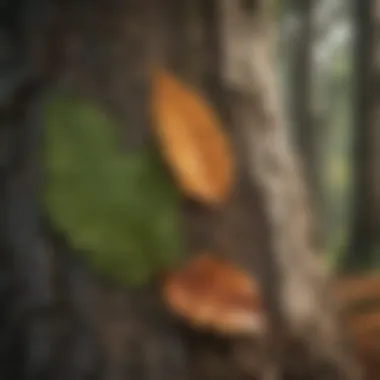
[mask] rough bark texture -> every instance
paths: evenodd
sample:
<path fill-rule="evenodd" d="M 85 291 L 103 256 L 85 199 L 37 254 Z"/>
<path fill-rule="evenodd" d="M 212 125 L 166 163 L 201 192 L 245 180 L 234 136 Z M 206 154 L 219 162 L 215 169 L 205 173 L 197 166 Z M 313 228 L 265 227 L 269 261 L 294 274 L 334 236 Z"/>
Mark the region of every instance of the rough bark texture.
<path fill-rule="evenodd" d="M 170 0 L 67 0 L 57 2 L 52 13 L 44 13 L 49 3 L 34 1 L 27 12 L 28 28 L 17 31 L 29 37 L 20 62 L 32 63 L 26 79 L 2 107 L 1 122 L 10 155 L 2 158 L 1 199 L 3 234 L 1 241 L 4 258 L 10 280 L 2 293 L 1 304 L 2 309 L 0 378 L 5 379 L 168 379 L 246 379 L 259 375 L 266 379 L 277 379 L 282 373 L 288 334 L 302 345 L 299 354 L 306 349 L 313 354 L 314 365 L 296 366 L 300 378 L 311 379 L 356 379 L 354 363 L 348 362 L 339 341 L 341 337 L 332 306 L 328 304 L 325 274 L 315 259 L 310 237 L 306 195 L 286 134 L 269 55 L 268 27 L 261 2 Z M 260 279 L 272 326 L 272 334 L 266 346 L 255 349 L 254 342 L 224 340 L 190 331 L 173 320 L 163 306 L 154 284 L 134 292 L 109 286 L 93 276 L 73 258 L 69 249 L 63 243 L 52 240 L 45 229 L 37 199 L 41 181 L 38 152 L 40 131 L 39 108 L 47 93 L 32 84 L 56 81 L 100 102 L 123 125 L 124 149 L 139 149 L 146 141 L 150 126 L 148 102 L 149 68 L 152 62 L 161 63 L 205 92 L 224 117 L 237 155 L 239 170 L 239 185 L 228 204 L 219 212 L 211 212 L 192 202 L 184 201 L 184 215 L 187 221 L 189 255 L 199 249 L 209 248 L 246 267 Z M 315 358 L 320 358 L 332 368 L 320 374 L 321 364 Z"/>

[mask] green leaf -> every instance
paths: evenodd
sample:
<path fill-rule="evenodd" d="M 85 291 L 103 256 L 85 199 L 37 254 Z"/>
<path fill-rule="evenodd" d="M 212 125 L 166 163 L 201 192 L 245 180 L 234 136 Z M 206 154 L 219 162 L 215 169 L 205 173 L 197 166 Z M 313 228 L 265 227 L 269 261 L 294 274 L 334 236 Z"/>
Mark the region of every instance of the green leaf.
<path fill-rule="evenodd" d="M 180 195 L 162 161 L 156 147 L 152 144 L 142 151 L 130 153 L 123 152 L 118 142 L 118 127 L 96 107 L 89 102 L 69 94 L 58 92 L 50 97 L 45 109 L 44 146 L 44 167 L 45 175 L 44 202 L 48 216 L 53 227 L 63 234 L 77 253 L 83 256 L 90 266 L 101 274 L 121 283 L 129 285 L 146 283 L 158 272 L 175 264 L 182 256 L 182 242 L 180 212 Z"/>

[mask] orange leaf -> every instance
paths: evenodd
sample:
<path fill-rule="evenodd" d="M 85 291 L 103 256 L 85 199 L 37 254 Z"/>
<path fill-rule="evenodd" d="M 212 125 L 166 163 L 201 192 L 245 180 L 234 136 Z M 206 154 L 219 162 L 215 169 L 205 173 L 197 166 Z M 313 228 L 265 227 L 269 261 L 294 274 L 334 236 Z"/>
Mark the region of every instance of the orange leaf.
<path fill-rule="evenodd" d="M 172 171 L 177 184 L 187 196 L 210 205 L 219 204 L 227 199 L 233 183 L 234 166 L 228 138 L 223 132 L 218 119 L 211 108 L 201 96 L 174 76 L 165 70 L 157 69 L 154 73 L 152 101 L 152 109 L 154 120 L 154 129 L 161 150 Z"/>
<path fill-rule="evenodd" d="M 212 330 L 226 334 L 258 334 L 264 330 L 264 320 L 261 311 L 258 288 L 255 282 L 246 274 L 234 268 L 228 264 L 209 255 L 204 254 L 189 263 L 180 271 L 174 273 L 166 279 L 163 289 L 164 298 L 171 310 L 194 326 L 199 328 Z"/>

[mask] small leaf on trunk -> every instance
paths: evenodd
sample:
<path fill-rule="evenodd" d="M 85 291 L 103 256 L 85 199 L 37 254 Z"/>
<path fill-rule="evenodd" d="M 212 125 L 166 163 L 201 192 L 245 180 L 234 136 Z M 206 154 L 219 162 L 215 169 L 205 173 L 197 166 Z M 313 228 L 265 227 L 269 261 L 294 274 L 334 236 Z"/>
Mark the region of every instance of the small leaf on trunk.
<path fill-rule="evenodd" d="M 173 273 L 167 277 L 163 287 L 164 298 L 170 309 L 194 327 L 229 335 L 244 335 L 259 334 L 264 331 L 264 322 L 257 284 L 249 275 L 235 268 L 231 265 L 209 254 L 203 253 L 198 257 L 187 263 L 184 268 Z"/>
<path fill-rule="evenodd" d="M 187 196 L 210 205 L 216 205 L 226 200 L 232 188 L 234 176 L 234 168 L 233 157 L 228 137 L 223 131 L 217 116 L 201 95 L 167 71 L 158 69 L 154 72 L 152 102 L 152 109 L 154 121 L 154 130 L 161 151 L 172 171 L 174 177 L 178 185 Z"/>

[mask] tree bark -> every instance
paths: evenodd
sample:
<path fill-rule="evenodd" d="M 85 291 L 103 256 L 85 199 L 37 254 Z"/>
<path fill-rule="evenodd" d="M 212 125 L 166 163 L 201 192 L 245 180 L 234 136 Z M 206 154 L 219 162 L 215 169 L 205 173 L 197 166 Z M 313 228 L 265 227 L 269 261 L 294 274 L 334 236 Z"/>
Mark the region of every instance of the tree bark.
<path fill-rule="evenodd" d="M 51 23 L 41 29 L 41 25 L 33 23 L 29 32 L 36 37 L 27 53 L 38 58 L 36 65 L 53 86 L 58 83 L 96 100 L 123 125 L 123 143 L 126 150 L 140 149 L 147 141 L 150 129 L 149 106 L 150 70 L 152 62 L 168 68 L 203 91 L 223 116 L 226 129 L 231 138 L 238 163 L 238 187 L 226 206 L 218 212 L 206 210 L 192 202 L 184 201 L 189 256 L 200 249 L 210 249 L 245 267 L 260 280 L 271 327 L 268 339 L 255 355 L 266 354 L 266 360 L 259 360 L 252 373 L 251 342 L 221 339 L 192 331 L 176 323 L 163 306 L 155 283 L 136 291 L 111 286 L 98 279 L 73 257 L 69 247 L 51 239 L 44 226 L 38 204 L 38 194 L 41 184 L 37 152 L 41 125 L 39 114 L 41 103 L 48 94 L 34 91 L 12 103 L 7 134 L 11 140 L 12 159 L 3 178 L 2 202 L 6 211 L 2 216 L 7 236 L 3 239 L 6 255 L 11 260 L 15 294 L 6 308 L 2 333 L 11 337 L 1 342 L 7 359 L 1 374 L 1 379 L 84 379 L 91 376 L 102 380 L 125 379 L 246 379 L 255 376 L 264 379 L 280 379 L 287 370 L 289 335 L 303 346 L 298 357 L 302 361 L 307 350 L 311 362 L 298 378 L 357 379 L 355 363 L 341 345 L 342 333 L 337 324 L 335 311 L 329 300 L 326 275 L 315 257 L 310 235 L 309 214 L 304 185 L 291 147 L 288 141 L 270 55 L 271 31 L 263 0 L 240 3 L 235 0 L 201 1 L 148 0 L 68 0 L 58 2 Z M 332 369 L 316 375 L 322 365 L 318 357 Z"/>

